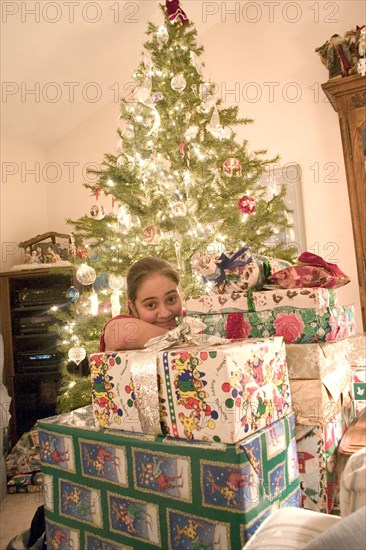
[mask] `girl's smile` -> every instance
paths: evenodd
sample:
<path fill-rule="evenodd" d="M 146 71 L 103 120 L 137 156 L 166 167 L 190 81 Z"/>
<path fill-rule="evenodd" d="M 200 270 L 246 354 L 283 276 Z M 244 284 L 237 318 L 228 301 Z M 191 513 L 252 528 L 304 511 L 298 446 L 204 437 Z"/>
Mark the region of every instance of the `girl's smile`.
<path fill-rule="evenodd" d="M 131 309 L 136 317 L 144 321 L 169 330 L 175 328 L 176 324 L 176 317 L 180 316 L 182 311 L 182 305 L 178 287 L 174 281 L 162 274 L 155 273 L 144 280 L 137 292 L 135 303 L 130 305 Z"/>

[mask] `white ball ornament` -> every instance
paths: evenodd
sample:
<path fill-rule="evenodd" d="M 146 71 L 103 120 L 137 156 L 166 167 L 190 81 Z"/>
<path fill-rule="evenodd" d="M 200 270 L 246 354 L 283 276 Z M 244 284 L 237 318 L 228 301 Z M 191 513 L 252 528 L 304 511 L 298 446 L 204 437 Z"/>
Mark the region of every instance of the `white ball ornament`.
<path fill-rule="evenodd" d="M 171 82 L 171 86 L 174 91 L 181 92 L 186 88 L 187 83 L 183 73 L 178 74 L 172 78 Z"/>
<path fill-rule="evenodd" d="M 120 290 L 125 287 L 125 279 L 126 278 L 121 275 L 115 274 L 110 274 L 108 280 L 109 287 L 113 290 Z"/>
<path fill-rule="evenodd" d="M 69 350 L 68 355 L 69 360 L 75 362 L 77 366 L 81 363 L 86 356 L 86 352 L 85 348 L 76 346 Z"/>
<path fill-rule="evenodd" d="M 176 218 L 178 217 L 182 217 L 186 216 L 188 211 L 187 207 L 185 203 L 181 201 L 177 201 L 173 203 L 172 203 L 170 207 L 170 210 L 172 217 Z"/>
<path fill-rule="evenodd" d="M 91 217 L 96 220 L 102 220 L 105 216 L 105 210 L 103 206 L 99 204 L 94 204 L 91 208 L 90 213 Z"/>
<path fill-rule="evenodd" d="M 86 264 L 87 263 L 82 263 L 79 267 L 76 272 L 76 277 L 79 283 L 80 282 L 82 285 L 87 286 L 93 284 L 96 278 L 96 273 L 94 269 Z"/>

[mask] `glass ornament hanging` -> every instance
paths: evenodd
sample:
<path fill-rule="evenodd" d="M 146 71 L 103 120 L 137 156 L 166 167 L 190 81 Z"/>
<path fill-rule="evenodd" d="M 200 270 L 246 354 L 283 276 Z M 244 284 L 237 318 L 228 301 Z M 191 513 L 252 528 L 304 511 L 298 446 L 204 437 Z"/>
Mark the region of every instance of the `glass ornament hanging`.
<path fill-rule="evenodd" d="M 179 92 L 179 93 L 183 92 L 186 87 L 187 83 L 183 73 L 179 73 L 171 79 L 171 88 L 175 91 Z"/>
<path fill-rule="evenodd" d="M 239 211 L 243 214 L 251 214 L 255 212 L 256 208 L 256 204 L 252 196 L 244 196 L 238 200 L 238 207 Z"/>
<path fill-rule="evenodd" d="M 172 217 L 175 218 L 182 217 L 186 216 L 188 211 L 187 206 L 183 201 L 176 201 L 170 204 L 170 212 Z"/>
<path fill-rule="evenodd" d="M 69 302 L 75 302 L 79 299 L 80 295 L 80 292 L 73 286 L 72 286 L 66 291 L 65 295 Z"/>
<path fill-rule="evenodd" d="M 90 214 L 93 219 L 98 220 L 98 221 L 103 219 L 105 216 L 105 211 L 104 207 L 100 204 L 95 204 L 91 207 L 90 212 Z"/>
<path fill-rule="evenodd" d="M 225 161 L 223 165 L 223 169 L 224 173 L 227 177 L 240 177 L 242 173 L 242 165 L 239 159 L 231 157 Z"/>
<path fill-rule="evenodd" d="M 72 361 L 78 365 L 84 360 L 86 356 L 86 352 L 85 348 L 77 345 L 74 345 L 69 351 L 68 353 L 68 357 L 70 361 Z"/>
<path fill-rule="evenodd" d="M 160 228 L 153 224 L 152 224 L 148 226 L 143 230 L 143 240 L 146 244 L 153 245 L 157 245 L 161 240 L 163 236 L 163 232 Z"/>
<path fill-rule="evenodd" d="M 116 274 L 111 274 L 108 279 L 109 286 L 113 291 L 111 295 L 111 310 L 112 318 L 120 314 L 121 307 L 120 302 L 121 289 L 124 289 L 126 285 L 126 279 L 122 275 Z"/>
<path fill-rule="evenodd" d="M 82 263 L 78 268 L 76 272 L 76 277 L 79 283 L 80 282 L 82 285 L 87 286 L 93 284 L 96 278 L 96 273 L 94 269 L 86 264 L 87 263 Z"/>

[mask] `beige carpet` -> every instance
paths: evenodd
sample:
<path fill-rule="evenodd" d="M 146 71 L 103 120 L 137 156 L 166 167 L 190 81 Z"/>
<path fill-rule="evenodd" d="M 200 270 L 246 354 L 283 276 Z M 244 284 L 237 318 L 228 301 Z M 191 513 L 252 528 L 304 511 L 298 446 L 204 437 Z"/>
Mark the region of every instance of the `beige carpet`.
<path fill-rule="evenodd" d="M 0 505 L 0 550 L 5 550 L 10 539 L 30 527 L 32 519 L 36 510 L 43 502 L 42 493 L 30 493 L 28 494 L 7 494 Z"/>

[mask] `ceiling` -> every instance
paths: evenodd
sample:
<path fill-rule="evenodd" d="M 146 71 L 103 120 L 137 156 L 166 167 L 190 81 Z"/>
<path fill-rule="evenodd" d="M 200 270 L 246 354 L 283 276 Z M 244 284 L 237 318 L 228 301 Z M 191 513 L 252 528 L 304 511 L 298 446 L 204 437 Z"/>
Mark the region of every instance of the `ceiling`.
<path fill-rule="evenodd" d="M 104 105 L 131 90 L 132 74 L 140 61 L 148 22 L 163 23 L 158 0 L 100 0 L 96 1 L 80 0 L 79 1 L 7 2 L 2 4 L 1 47 L 1 74 L 3 98 L 1 108 L 1 128 L 4 133 L 43 148 L 48 147 Z M 182 4 L 189 18 L 195 23 L 199 32 L 202 4 L 202 0 L 184 0 Z M 205 24 L 202 30 L 206 31 L 209 25 Z"/>

